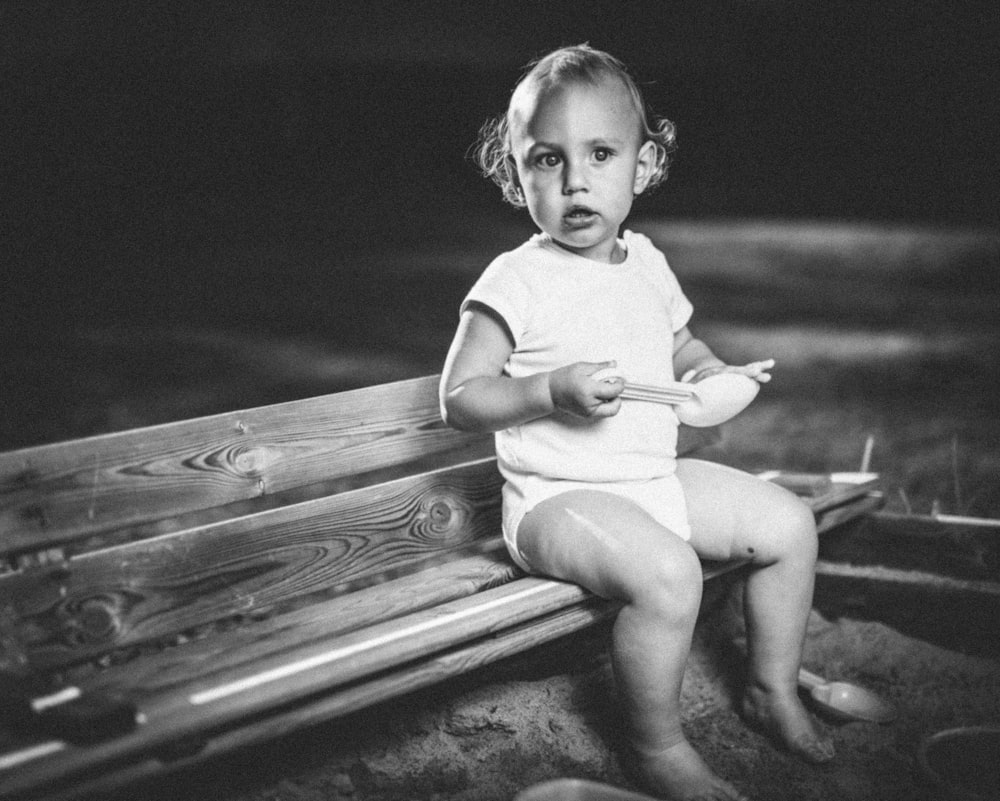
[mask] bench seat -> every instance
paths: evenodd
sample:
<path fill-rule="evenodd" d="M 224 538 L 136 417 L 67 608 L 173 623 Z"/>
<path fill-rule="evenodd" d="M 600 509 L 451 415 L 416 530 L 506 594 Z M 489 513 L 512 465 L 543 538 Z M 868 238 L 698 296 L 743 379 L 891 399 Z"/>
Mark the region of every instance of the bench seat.
<path fill-rule="evenodd" d="M 0 580 L 0 669 L 11 680 L 47 686 L 40 699 L 73 687 L 86 699 L 125 703 L 131 724 L 105 735 L 14 726 L 0 728 L 0 794 L 5 798 L 67 799 L 106 791 L 152 773 L 173 770 L 401 695 L 571 633 L 613 615 L 617 607 L 568 583 L 524 575 L 507 557 L 499 532 L 500 477 L 492 453 L 492 438 L 452 431 L 439 421 L 436 375 L 307 400 L 0 454 L 0 540 L 4 560 Z M 880 505 L 874 476 L 807 482 L 806 498 L 824 531 Z M 703 565 L 706 580 L 740 567 L 734 562 Z"/>

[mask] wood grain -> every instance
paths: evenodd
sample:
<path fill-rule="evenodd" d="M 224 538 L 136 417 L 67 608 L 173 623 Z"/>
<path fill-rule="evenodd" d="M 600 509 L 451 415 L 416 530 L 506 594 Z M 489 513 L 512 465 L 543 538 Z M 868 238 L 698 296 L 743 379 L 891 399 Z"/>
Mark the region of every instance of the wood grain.
<path fill-rule="evenodd" d="M 349 476 L 437 452 L 459 448 L 484 436 L 459 433 L 442 424 L 437 401 L 437 376 L 423 378 L 135 430 L 14 451 L 0 454 L 0 551 L 40 550 L 94 533 L 283 491 L 338 476 Z"/>
<path fill-rule="evenodd" d="M 124 783 L 175 766 L 191 765 L 205 757 L 257 742 L 366 707 L 461 674 L 594 624 L 614 612 L 615 606 L 590 598 L 529 622 L 404 665 L 359 684 L 301 699 L 298 704 L 272 709 L 269 715 L 242 715 L 207 732 L 191 725 L 191 719 L 173 709 L 171 698 L 163 698 L 160 705 L 150 705 L 151 721 L 129 737 L 110 741 L 85 749 L 71 747 L 22 765 L 17 770 L 0 774 L 0 796 L 13 799 L 38 799 L 41 792 L 48 801 L 63 801 L 87 793 L 105 792 Z M 114 770 L 101 770 L 102 765 L 114 765 Z"/>
<path fill-rule="evenodd" d="M 0 596 L 17 610 L 16 636 L 35 667 L 53 668 L 126 646 L 154 640 L 235 615 L 250 616 L 268 614 L 308 596 L 320 601 L 351 583 L 370 581 L 499 535 L 500 479 L 492 459 L 435 471 L 245 517 L 82 555 L 53 573 L 46 583 L 32 572 L 0 575 Z"/>
<path fill-rule="evenodd" d="M 289 652 L 305 644 L 331 638 L 477 593 L 509 582 L 523 575 L 508 558 L 499 537 L 486 552 L 425 568 L 416 573 L 361 589 L 266 620 L 248 623 L 244 626 L 146 656 L 123 667 L 103 671 L 85 684 L 87 690 L 123 692 L 137 699 L 186 684 L 202 671 L 192 669 L 192 665 L 205 665 L 209 671 L 230 670 L 259 663 L 262 659 Z"/>

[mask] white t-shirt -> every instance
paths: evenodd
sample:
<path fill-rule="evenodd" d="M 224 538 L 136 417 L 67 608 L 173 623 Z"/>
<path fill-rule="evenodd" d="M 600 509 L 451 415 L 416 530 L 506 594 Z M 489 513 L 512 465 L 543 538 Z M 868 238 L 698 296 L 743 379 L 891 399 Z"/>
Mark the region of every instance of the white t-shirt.
<path fill-rule="evenodd" d="M 504 319 L 515 342 L 504 372 L 512 377 L 521 377 L 579 362 L 617 361 L 617 371 L 634 383 L 657 384 L 673 380 L 673 335 L 689 321 L 693 310 L 662 254 L 645 236 L 625 231 L 621 241 L 627 256 L 622 264 L 608 264 L 586 259 L 563 249 L 544 234 L 537 234 L 519 248 L 496 257 L 471 289 L 462 306 L 463 311 L 472 300 L 490 307 Z M 588 421 L 561 412 L 496 433 L 497 462 L 508 481 L 525 474 L 582 481 L 635 481 L 671 475 L 675 468 L 677 419 L 670 405 L 627 401 L 617 416 Z"/>

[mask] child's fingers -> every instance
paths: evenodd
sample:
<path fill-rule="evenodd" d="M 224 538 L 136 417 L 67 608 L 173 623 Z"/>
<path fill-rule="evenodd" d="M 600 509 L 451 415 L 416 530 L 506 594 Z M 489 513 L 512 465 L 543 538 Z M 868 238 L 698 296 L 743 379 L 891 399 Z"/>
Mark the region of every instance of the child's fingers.
<path fill-rule="evenodd" d="M 621 399 L 616 397 L 602 403 L 591 410 L 590 417 L 602 418 L 614 416 L 621 410 Z"/>
<path fill-rule="evenodd" d="M 771 377 L 768 371 L 774 367 L 775 363 L 774 359 L 768 359 L 750 363 L 744 366 L 741 370 L 741 372 L 765 384 Z"/>
<path fill-rule="evenodd" d="M 608 362 L 593 363 L 586 366 L 588 376 L 595 381 L 604 382 L 610 382 L 618 380 L 623 384 L 624 380 L 617 369 L 617 361 L 606 361 Z"/>
<path fill-rule="evenodd" d="M 598 386 L 593 393 L 595 398 L 602 401 L 609 401 L 615 399 L 623 392 L 625 385 L 624 379 L 617 377 L 611 377 L 597 382 Z"/>

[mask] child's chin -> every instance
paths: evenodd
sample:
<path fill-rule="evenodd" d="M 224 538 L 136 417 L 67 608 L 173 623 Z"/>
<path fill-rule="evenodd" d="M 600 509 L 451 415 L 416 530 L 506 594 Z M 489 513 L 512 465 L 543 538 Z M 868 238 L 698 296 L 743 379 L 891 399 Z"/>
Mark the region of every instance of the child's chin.
<path fill-rule="evenodd" d="M 604 251 L 613 252 L 615 245 L 614 239 L 605 237 L 589 229 L 567 232 L 562 232 L 557 236 L 552 236 L 553 241 L 565 249 L 583 257 L 600 260 L 604 256 Z"/>

